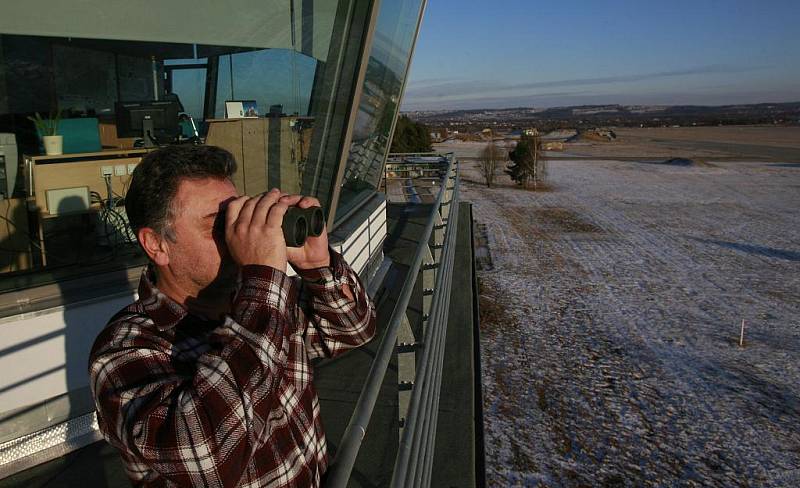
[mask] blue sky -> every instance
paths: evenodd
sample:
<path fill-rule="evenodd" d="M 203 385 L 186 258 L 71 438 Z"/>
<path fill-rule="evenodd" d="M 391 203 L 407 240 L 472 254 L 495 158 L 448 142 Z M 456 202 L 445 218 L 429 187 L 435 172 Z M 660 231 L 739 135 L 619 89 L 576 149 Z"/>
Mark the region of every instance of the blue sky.
<path fill-rule="evenodd" d="M 429 0 L 420 32 L 403 101 L 403 110 L 462 108 L 541 107 L 611 103 L 634 104 L 692 104 L 711 105 L 767 102 L 800 101 L 800 0 L 725 1 L 717 0 L 562 1 L 476 0 Z"/>

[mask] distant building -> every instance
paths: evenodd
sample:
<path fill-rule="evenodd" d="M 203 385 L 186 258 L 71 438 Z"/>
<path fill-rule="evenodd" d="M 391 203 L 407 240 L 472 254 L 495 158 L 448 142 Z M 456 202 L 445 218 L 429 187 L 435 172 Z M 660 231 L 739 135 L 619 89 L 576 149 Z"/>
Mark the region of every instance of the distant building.
<path fill-rule="evenodd" d="M 542 141 L 555 141 L 568 142 L 577 135 L 577 130 L 573 129 L 558 129 L 550 132 L 541 136 Z"/>
<path fill-rule="evenodd" d="M 543 143 L 543 149 L 547 151 L 563 151 L 565 148 L 564 142 L 558 141 L 551 141 Z"/>
<path fill-rule="evenodd" d="M 600 140 L 606 140 L 611 141 L 616 139 L 616 133 L 612 130 L 608 128 L 601 127 L 597 128 L 591 129 L 585 132 L 584 136 L 589 139 Z"/>

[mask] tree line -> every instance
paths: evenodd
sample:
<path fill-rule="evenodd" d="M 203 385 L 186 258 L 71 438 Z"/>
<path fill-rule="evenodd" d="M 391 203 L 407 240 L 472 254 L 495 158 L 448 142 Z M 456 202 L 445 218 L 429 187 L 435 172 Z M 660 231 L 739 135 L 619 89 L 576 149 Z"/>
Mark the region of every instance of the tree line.
<path fill-rule="evenodd" d="M 479 156 L 479 169 L 488 187 L 492 187 L 499 169 L 505 164 L 504 172 L 510 176 L 517 184 L 527 189 L 531 187 L 535 190 L 545 181 L 547 169 L 542 147 L 542 142 L 539 135 L 522 135 L 513 151 L 509 152 L 490 141 Z M 413 121 L 402 114 L 397 120 L 390 150 L 391 153 L 406 153 L 429 152 L 433 151 L 429 128 L 425 124 Z"/>
<path fill-rule="evenodd" d="M 431 152 L 433 151 L 431 138 L 429 128 L 424 124 L 413 121 L 403 114 L 397 120 L 390 150 L 391 153 L 402 153 Z"/>
<path fill-rule="evenodd" d="M 535 191 L 546 178 L 547 168 L 541 138 L 537 135 L 522 135 L 514 150 L 508 153 L 493 142 L 488 143 L 479 156 L 479 170 L 489 188 L 493 185 L 499 168 L 505 163 L 511 161 L 505 167 L 504 172 L 509 175 L 514 182 L 526 189 L 532 187 Z"/>

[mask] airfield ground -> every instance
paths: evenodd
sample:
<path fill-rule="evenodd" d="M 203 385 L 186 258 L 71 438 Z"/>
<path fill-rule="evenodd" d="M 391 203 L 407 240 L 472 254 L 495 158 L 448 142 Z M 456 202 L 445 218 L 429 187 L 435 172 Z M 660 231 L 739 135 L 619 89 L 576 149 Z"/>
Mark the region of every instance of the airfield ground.
<path fill-rule="evenodd" d="M 549 192 L 522 190 L 502 176 L 494 189 L 484 187 L 473 161 L 463 161 L 461 197 L 474 203 L 482 314 L 482 352 L 488 482 L 497 486 L 800 486 L 800 251 L 800 166 L 794 158 L 757 160 L 743 153 L 741 162 L 730 161 L 737 148 L 728 145 L 725 156 L 687 167 L 605 159 L 549 162 Z M 700 157 L 687 145 L 677 153 L 664 148 L 673 137 L 640 135 L 621 134 L 631 146 L 617 155 Z M 748 145 L 764 145 L 794 152 L 790 137 L 783 142 L 749 134 Z M 480 149 L 474 142 L 436 148 L 472 157 Z M 704 136 L 688 142 L 727 144 Z M 742 320 L 745 325 L 743 348 L 739 344 Z M 584 151 L 588 146 L 576 146 L 565 152 Z"/>

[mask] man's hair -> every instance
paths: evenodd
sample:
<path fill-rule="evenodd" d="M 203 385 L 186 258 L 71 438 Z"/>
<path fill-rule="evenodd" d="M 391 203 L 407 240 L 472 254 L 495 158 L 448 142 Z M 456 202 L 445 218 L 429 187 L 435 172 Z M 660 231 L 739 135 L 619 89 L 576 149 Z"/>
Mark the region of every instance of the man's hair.
<path fill-rule="evenodd" d="M 172 204 L 179 184 L 182 179 L 198 179 L 211 178 L 228 179 L 235 173 L 237 166 L 234 158 L 228 151 L 214 146 L 174 145 L 156 150 L 146 155 L 134 170 L 129 189 L 125 197 L 125 208 L 132 229 L 137 235 L 140 228 L 148 227 L 174 241 L 174 237 L 169 227 L 174 215 Z"/>

